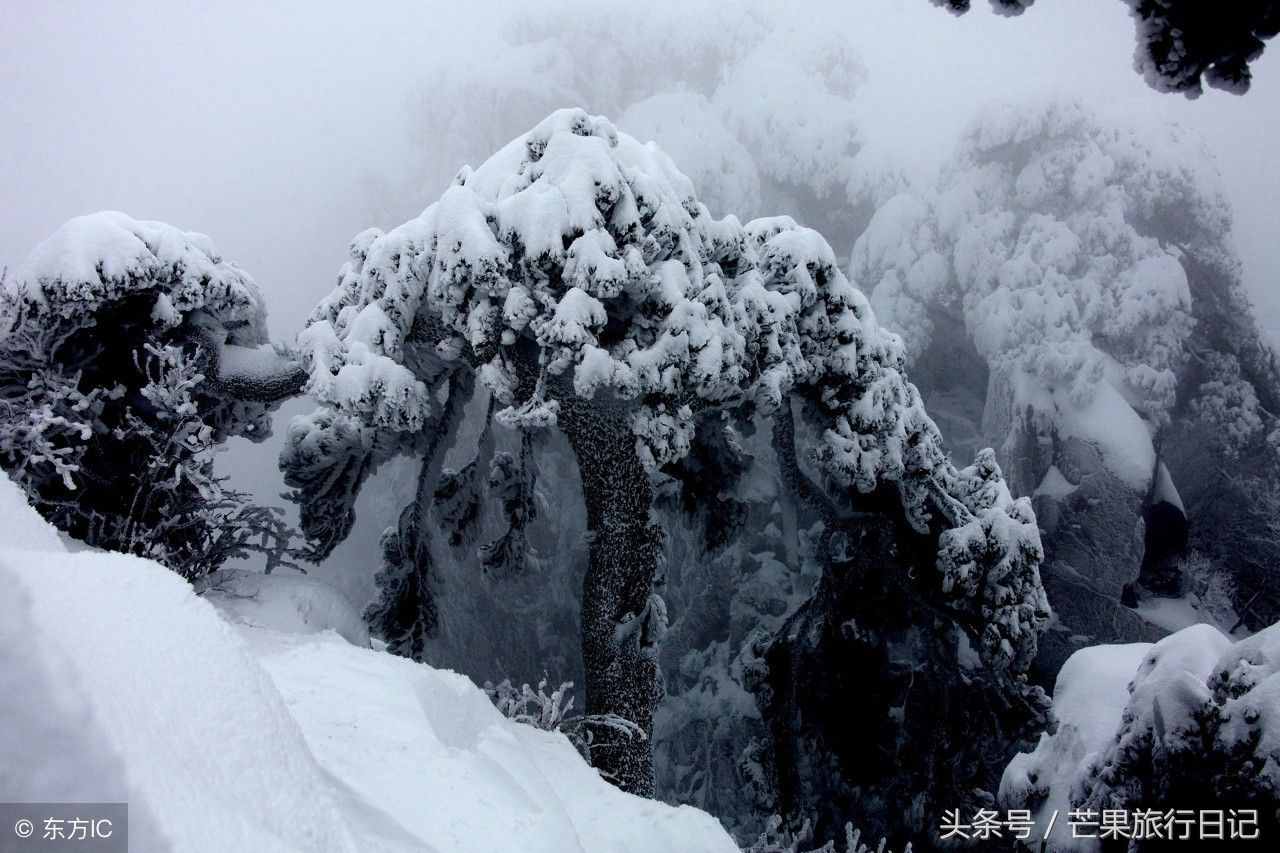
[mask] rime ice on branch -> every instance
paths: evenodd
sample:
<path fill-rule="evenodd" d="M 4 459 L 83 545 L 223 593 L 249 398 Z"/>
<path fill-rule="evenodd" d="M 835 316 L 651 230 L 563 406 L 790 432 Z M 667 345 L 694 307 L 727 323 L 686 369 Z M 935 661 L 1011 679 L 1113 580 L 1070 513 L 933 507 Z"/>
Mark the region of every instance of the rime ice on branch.
<path fill-rule="evenodd" d="M 1011 498 L 989 453 L 965 470 L 955 469 L 903 368 L 902 342 L 877 324 L 866 298 L 846 279 L 822 236 L 783 217 L 740 223 L 734 216 L 714 220 L 668 157 L 581 110 L 561 110 L 498 152 L 478 169 L 465 168 L 444 195 L 420 216 L 385 234 L 370 230 L 356 237 L 336 290 L 318 306 L 300 340 L 321 411 L 294 423 L 282 461 L 292 481 L 332 485 L 299 493 L 309 534 L 324 541 L 348 527 L 356 482 L 394 447 L 413 448 L 425 456 L 424 478 L 439 454 L 439 434 L 451 430 L 460 378 L 475 372 L 498 403 L 497 421 L 516 429 L 562 428 L 577 456 L 589 518 L 590 564 L 583 590 L 583 647 L 589 715 L 619 715 L 650 735 L 653 708 L 660 695 L 654 649 L 665 628 L 665 605 L 653 589 L 661 533 L 649 523 L 650 473 L 684 457 L 701 419 L 769 415 L 799 398 L 819 424 L 821 439 L 810 455 L 831 486 L 854 497 L 886 488 L 896 493 L 900 514 L 921 537 L 937 536 L 937 570 L 932 586 L 993 670 L 1014 676 L 1028 665 L 1049 612 L 1037 571 L 1042 552 L 1030 504 Z M 596 765 L 628 791 L 653 793 L 649 743 L 602 730 L 597 740 Z M 403 557 L 404 523 L 392 550 Z M 429 572 L 416 566 L 420 596 Z"/>

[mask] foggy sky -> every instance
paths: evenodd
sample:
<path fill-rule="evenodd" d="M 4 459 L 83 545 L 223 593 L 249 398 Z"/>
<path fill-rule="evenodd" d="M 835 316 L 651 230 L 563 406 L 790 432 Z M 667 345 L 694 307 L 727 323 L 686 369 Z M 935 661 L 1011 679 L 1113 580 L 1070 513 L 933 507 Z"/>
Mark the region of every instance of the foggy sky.
<path fill-rule="evenodd" d="M 112 208 L 209 234 L 224 255 L 249 271 L 264 287 L 276 336 L 292 337 L 312 305 L 331 288 L 350 236 L 372 224 L 386 228 L 431 202 L 441 187 L 411 187 L 396 197 L 418 199 L 412 209 L 395 209 L 386 189 L 410 154 L 409 104 L 428 59 L 444 51 L 470 63 L 488 61 L 485 31 L 503 19 L 503 4 L 395 0 L 350 5 L 330 2 L 199 3 L 183 0 L 32 3 L 7 0 L 0 20 L 0 199 L 0 265 L 15 266 L 35 244 L 71 216 Z M 1152 92 L 1132 69 L 1133 31 L 1125 6 L 1117 0 L 1044 0 L 1018 19 L 999 18 L 983 3 L 959 20 L 922 0 L 836 0 L 794 6 L 824 16 L 858 48 L 869 72 L 858 106 L 869 145 L 887 150 L 916 177 L 927 177 L 954 148 L 956 133 L 978 108 L 992 99 L 1054 93 L 1080 96 L 1096 106 L 1154 120 L 1175 120 L 1205 135 L 1216 155 L 1236 211 L 1236 232 L 1249 286 L 1274 337 L 1280 329 L 1280 247 L 1275 239 L 1273 201 L 1280 192 L 1280 164 L 1271 153 L 1280 138 L 1280 64 L 1269 51 L 1255 66 L 1255 89 L 1243 99 L 1211 90 L 1198 101 Z M 474 165 L 490 152 L 473 152 Z"/>

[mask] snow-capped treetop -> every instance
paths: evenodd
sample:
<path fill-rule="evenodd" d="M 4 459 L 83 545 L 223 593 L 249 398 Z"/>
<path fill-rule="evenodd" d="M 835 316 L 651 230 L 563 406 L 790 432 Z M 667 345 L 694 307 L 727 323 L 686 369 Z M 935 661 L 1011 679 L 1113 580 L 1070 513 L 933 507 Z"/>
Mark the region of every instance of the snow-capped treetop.
<path fill-rule="evenodd" d="M 46 313 L 77 324 L 87 322 L 101 306 L 130 297 L 148 295 L 154 299 L 151 318 L 158 328 L 176 328 L 188 314 L 201 310 L 225 330 L 228 343 L 254 348 L 266 342 L 265 308 L 257 285 L 247 273 L 221 258 L 210 240 L 202 234 L 183 231 L 161 222 L 135 220 L 121 212 L 105 211 L 71 219 L 38 246 L 6 282 L 0 298 L 10 323 L 23 311 L 40 318 Z"/>
<path fill-rule="evenodd" d="M 897 197 L 880 209 L 856 245 L 850 262 L 854 278 L 869 290 L 881 319 L 908 339 L 914 360 L 933 336 L 938 307 L 961 315 L 973 344 L 991 367 L 1017 380 L 1019 406 L 1029 404 L 1059 421 L 1063 411 L 1088 412 L 1104 382 L 1113 386 L 1138 415 L 1157 425 L 1166 421 L 1176 400 L 1177 373 L 1187 357 L 1186 344 L 1194 326 L 1191 290 L 1181 260 L 1184 253 L 1220 257 L 1230 226 L 1230 211 L 1194 140 L 1174 129 L 1161 141 L 1133 129 L 1103 123 L 1078 104 L 1056 103 L 1032 108 L 1006 106 L 986 113 L 972 126 L 934 195 Z"/>
<path fill-rule="evenodd" d="M 557 111 L 474 170 L 464 168 L 453 186 L 421 215 L 386 234 L 370 230 L 356 237 L 336 290 L 318 306 L 300 340 L 310 367 L 309 391 L 340 414 L 384 431 L 413 433 L 430 418 L 439 373 L 427 363 L 473 364 L 501 407 L 499 420 L 518 427 L 553 425 L 566 394 L 586 399 L 605 394 L 628 403 L 638 456 L 651 468 L 674 462 L 688 452 L 699 412 L 745 406 L 770 413 L 796 392 L 813 399 L 827 423 L 815 460 L 838 487 L 864 492 L 896 482 L 908 521 L 923 533 L 932 524 L 943 530 L 939 569 L 949 578 L 942 593 L 974 611 L 985 657 L 999 668 L 1028 664 L 1048 610 L 1038 576 L 1039 535 L 1027 501 L 1013 501 L 990 454 L 965 471 L 956 471 L 903 368 L 902 341 L 879 326 L 865 297 L 842 275 L 832 249 L 820 235 L 783 217 L 740 223 L 734 216 L 713 220 L 689 181 L 653 143 L 642 144 L 601 118 L 572 108 Z"/>
<path fill-rule="evenodd" d="M 875 203 L 897 191 L 903 179 L 885 158 L 871 155 L 858 125 L 858 97 L 867 74 L 847 43 L 820 18 L 802 19 L 777 0 L 696 6 L 674 0 L 655 0 L 640 17 L 622 0 L 573 1 L 519 11 L 493 37 L 500 40 L 500 62 L 475 64 L 440 55 L 421 88 L 419 125 L 426 176 L 414 175 L 414 186 L 443 187 L 461 162 L 474 162 L 561 105 L 571 102 L 612 116 L 638 140 L 656 140 L 694 182 L 700 198 L 717 217 L 731 212 L 744 219 L 781 212 L 828 233 L 866 219 Z M 494 105 L 480 116 L 468 106 L 476 103 Z"/>

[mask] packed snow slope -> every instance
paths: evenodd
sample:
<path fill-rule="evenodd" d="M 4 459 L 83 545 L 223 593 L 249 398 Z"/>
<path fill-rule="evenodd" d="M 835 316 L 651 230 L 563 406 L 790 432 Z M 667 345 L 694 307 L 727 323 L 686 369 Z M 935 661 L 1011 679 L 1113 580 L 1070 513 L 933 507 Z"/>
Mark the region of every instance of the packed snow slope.
<path fill-rule="evenodd" d="M 0 582 L 8 592 L 0 608 L 0 800 L 129 800 L 133 849 L 141 851 L 440 851 L 577 851 L 737 853 L 733 841 L 709 814 L 625 795 L 599 778 L 562 736 L 509 722 L 466 677 L 351 644 L 334 630 L 291 634 L 243 618 L 232 624 L 179 577 L 155 563 L 126 555 L 94 552 L 68 553 L 13 486 L 0 475 Z M 272 585 L 260 584 L 254 592 L 270 597 Z M 289 609 L 267 606 L 258 615 Z"/>

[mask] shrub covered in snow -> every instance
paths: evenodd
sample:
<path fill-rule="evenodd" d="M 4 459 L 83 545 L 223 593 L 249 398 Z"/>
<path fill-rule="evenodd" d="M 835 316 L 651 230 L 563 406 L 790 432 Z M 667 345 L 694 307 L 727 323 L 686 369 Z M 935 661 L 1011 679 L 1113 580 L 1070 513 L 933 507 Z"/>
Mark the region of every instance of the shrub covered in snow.
<path fill-rule="evenodd" d="M 231 557 L 257 551 L 267 554 L 269 567 L 285 560 L 290 535 L 275 511 L 252 506 L 213 472 L 213 448 L 231 434 L 260 439 L 268 435 L 270 404 L 300 389 L 301 375 L 295 364 L 277 355 L 266 341 L 265 312 L 257 286 L 248 275 L 219 256 L 207 238 L 155 222 L 140 222 L 118 213 L 101 213 L 72 220 L 34 250 L 27 262 L 0 285 L 0 463 L 28 493 L 40 512 L 69 534 L 97 546 L 155 557 L 188 577 L 207 573 Z"/>
<path fill-rule="evenodd" d="M 346 533 L 360 480 L 397 450 L 411 451 L 424 459 L 416 497 L 384 541 L 383 589 L 393 597 L 375 612 L 424 643 L 432 631 L 431 569 L 424 514 L 441 492 L 443 451 L 460 423 L 475 375 L 494 402 L 496 423 L 525 432 L 558 427 L 576 456 L 587 513 L 590 558 L 581 601 L 588 716 L 615 715 L 641 728 L 644 740 L 597 731 L 596 765 L 629 790 L 652 794 L 651 715 L 660 695 L 656 658 L 668 615 L 659 590 L 661 537 L 650 521 L 652 478 L 675 476 L 695 445 L 750 418 L 802 412 L 806 439 L 788 463 L 813 471 L 820 489 L 834 494 L 832 523 L 848 513 L 883 513 L 922 556 L 917 590 L 968 635 L 992 690 L 1020 697 L 1031 691 L 1021 680 L 1049 614 L 1037 571 L 1042 549 L 1029 501 L 1013 499 L 990 452 L 965 469 L 954 467 L 904 370 L 900 339 L 880 328 L 865 297 L 846 279 L 822 236 L 783 217 L 741 223 L 733 216 L 715 220 L 668 157 L 580 110 L 561 110 L 474 169 L 465 168 L 438 202 L 396 230 L 359 234 L 334 292 L 318 306 L 300 340 L 320 410 L 293 423 L 281 462 L 301 504 L 304 527 L 321 552 Z M 459 521 L 470 516 L 462 470 L 448 476 L 449 513 Z M 828 542 L 822 549 L 829 567 L 839 550 Z M 510 484 L 510 463 L 490 483 Z"/>
<path fill-rule="evenodd" d="M 509 719 L 547 731 L 556 731 L 565 735 L 585 760 L 591 761 L 593 749 L 597 746 L 594 733 L 599 730 L 612 731 L 623 737 L 645 741 L 647 734 L 635 723 L 616 715 L 585 716 L 574 712 L 573 682 L 564 682 L 547 694 L 547 680 L 541 680 L 535 690 L 525 683 L 517 690 L 508 678 L 495 685 L 489 681 L 485 683 L 484 690 L 499 711 Z"/>
<path fill-rule="evenodd" d="M 1077 652 L 1062 670 L 1053 701 L 1060 728 L 1055 735 L 1044 735 L 1034 753 L 1018 755 L 1005 772 L 999 797 L 1004 808 L 1031 808 L 1043 828 L 1054 809 L 1078 809 L 1099 814 L 1104 810 L 1165 814 L 1171 810 L 1254 809 L 1264 838 L 1279 829 L 1274 821 L 1280 801 L 1280 748 L 1277 691 L 1280 687 L 1280 624 L 1235 643 L 1210 625 L 1199 624 L 1179 631 L 1154 644 L 1090 647 Z M 1072 838 L 1066 831 L 1050 839 L 1049 850 L 1106 850 L 1107 841 Z M 1127 842 L 1113 838 L 1121 850 Z"/>

